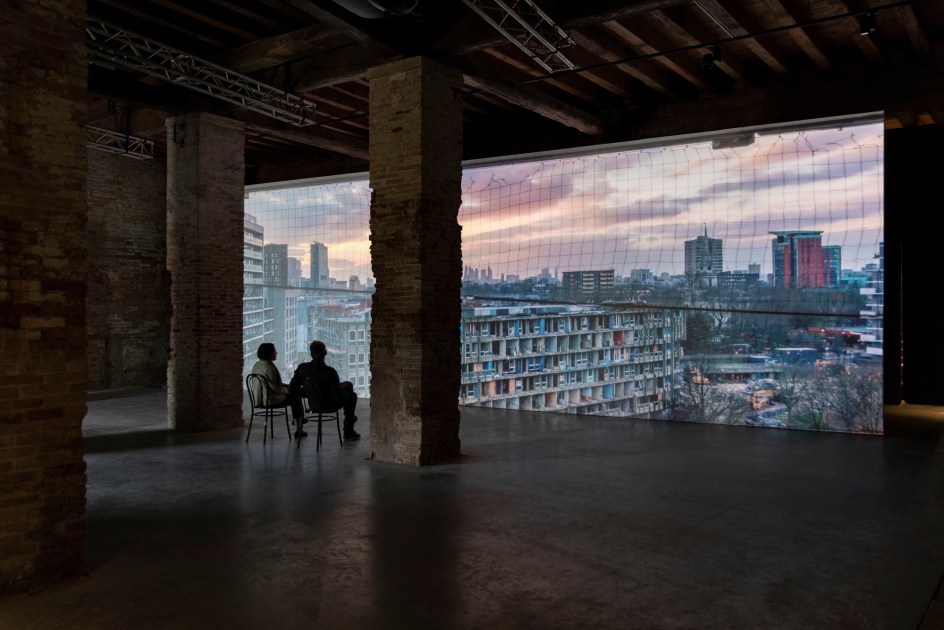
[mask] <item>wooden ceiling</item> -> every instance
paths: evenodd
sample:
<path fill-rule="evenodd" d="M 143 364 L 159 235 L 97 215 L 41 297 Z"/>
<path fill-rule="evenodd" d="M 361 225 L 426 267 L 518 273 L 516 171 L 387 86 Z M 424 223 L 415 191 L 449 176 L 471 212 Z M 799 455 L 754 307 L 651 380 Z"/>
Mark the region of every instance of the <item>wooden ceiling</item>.
<path fill-rule="evenodd" d="M 314 124 L 297 127 L 131 70 L 89 65 L 89 124 L 153 140 L 160 155 L 164 142 L 164 117 L 192 111 L 214 112 L 246 122 L 247 184 L 367 170 L 369 67 L 421 54 L 461 69 L 464 77 L 464 156 L 472 159 L 884 110 L 887 128 L 944 123 L 944 0 L 533 0 L 574 42 L 563 51 L 576 68 L 550 74 L 460 0 L 200 0 L 88 0 L 88 15 L 314 102 Z M 375 5 L 390 9 L 386 16 L 366 17 Z M 874 31 L 863 36 L 863 22 L 874 18 Z"/>

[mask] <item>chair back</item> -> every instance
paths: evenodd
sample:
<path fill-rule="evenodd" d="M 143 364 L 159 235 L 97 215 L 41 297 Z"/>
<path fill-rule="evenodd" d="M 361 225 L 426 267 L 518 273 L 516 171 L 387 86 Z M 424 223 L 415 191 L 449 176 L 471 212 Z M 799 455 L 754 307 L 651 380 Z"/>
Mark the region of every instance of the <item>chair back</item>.
<path fill-rule="evenodd" d="M 249 374 L 246 378 L 246 383 L 251 405 L 254 409 L 269 406 L 270 402 L 270 393 L 271 391 L 268 380 L 264 375 L 258 374 Z"/>
<path fill-rule="evenodd" d="M 307 377 L 303 385 L 307 399 L 310 413 L 331 413 L 337 411 L 342 407 L 342 403 L 334 397 L 326 383 L 319 380 Z"/>

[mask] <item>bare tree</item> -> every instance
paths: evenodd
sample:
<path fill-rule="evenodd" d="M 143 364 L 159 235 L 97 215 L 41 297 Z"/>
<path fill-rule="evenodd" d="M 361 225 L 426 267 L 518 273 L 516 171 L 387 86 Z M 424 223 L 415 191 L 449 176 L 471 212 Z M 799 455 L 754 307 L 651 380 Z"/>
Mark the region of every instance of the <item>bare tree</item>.
<path fill-rule="evenodd" d="M 711 380 L 711 363 L 706 361 L 690 363 L 679 392 L 679 406 L 677 410 L 685 419 L 702 423 L 733 424 L 740 420 L 747 408 L 747 403 L 743 396 L 724 390 Z"/>

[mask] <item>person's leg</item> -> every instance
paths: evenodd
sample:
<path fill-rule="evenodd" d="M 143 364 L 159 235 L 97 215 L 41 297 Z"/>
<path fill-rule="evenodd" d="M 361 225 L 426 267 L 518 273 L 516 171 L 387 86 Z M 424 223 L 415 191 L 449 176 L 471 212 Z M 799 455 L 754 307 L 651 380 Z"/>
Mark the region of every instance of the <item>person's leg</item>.
<path fill-rule="evenodd" d="M 293 419 L 296 429 L 296 437 L 304 437 L 308 434 L 302 431 L 304 422 L 304 409 L 302 401 L 295 392 L 288 394 L 287 399 L 292 410 Z"/>
<path fill-rule="evenodd" d="M 357 395 L 350 382 L 343 382 L 341 389 L 344 398 L 343 402 L 344 418 L 343 426 L 344 436 L 349 437 L 355 434 L 354 425 L 358 419 L 355 413 L 357 401 Z"/>

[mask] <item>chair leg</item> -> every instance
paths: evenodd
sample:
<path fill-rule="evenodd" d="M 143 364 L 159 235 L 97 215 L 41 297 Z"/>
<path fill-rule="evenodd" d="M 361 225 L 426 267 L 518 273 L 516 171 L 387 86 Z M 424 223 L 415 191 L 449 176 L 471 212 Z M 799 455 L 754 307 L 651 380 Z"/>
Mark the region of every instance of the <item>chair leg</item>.
<path fill-rule="evenodd" d="M 247 432 L 246 441 L 248 444 L 250 433 L 251 435 L 252 421 L 253 423 L 254 414 L 253 416 L 251 413 L 249 426 Z"/>
<path fill-rule="evenodd" d="M 287 433 L 288 431 L 289 440 L 291 441 L 293 436 L 290 427 L 288 418 L 288 414 L 287 413 L 285 414 Z M 296 428 L 300 431 L 303 427 L 303 420 L 302 422 L 302 426 Z"/>
<path fill-rule="evenodd" d="M 322 441 L 322 422 L 323 418 L 321 413 L 319 413 L 318 418 L 318 424 L 316 446 L 316 452 L 320 450 L 320 446 Z"/>
<path fill-rule="evenodd" d="M 338 434 L 340 444 L 343 446 L 344 443 L 343 440 L 340 427 L 340 422 L 339 415 L 336 415 L 336 426 Z"/>
<path fill-rule="evenodd" d="M 265 415 L 265 423 L 263 429 L 263 443 L 265 444 L 267 439 L 268 431 L 270 423 L 270 419 L 267 411 Z"/>

